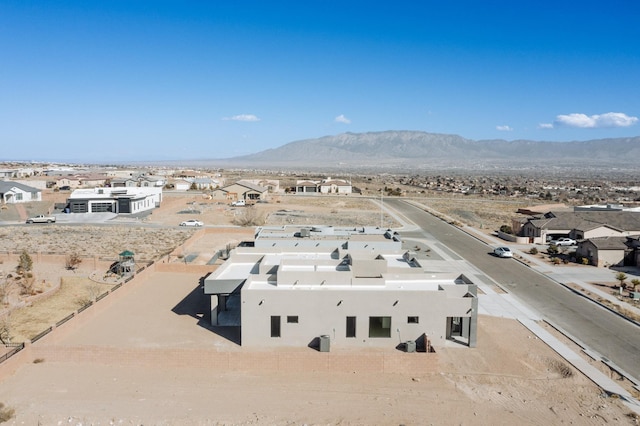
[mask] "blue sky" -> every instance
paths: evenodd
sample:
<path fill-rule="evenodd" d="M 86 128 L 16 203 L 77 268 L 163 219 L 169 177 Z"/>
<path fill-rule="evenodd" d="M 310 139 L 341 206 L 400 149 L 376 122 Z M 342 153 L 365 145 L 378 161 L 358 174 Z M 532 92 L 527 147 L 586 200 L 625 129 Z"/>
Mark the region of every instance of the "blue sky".
<path fill-rule="evenodd" d="M 409 130 L 455 134 L 472 139 L 522 139 L 564 141 L 640 135 L 640 3 L 632 0 L 603 2 L 441 1 L 240 1 L 55 1 L 1 0 L 0 9 L 0 160 L 60 160 L 102 162 L 232 157 L 277 147 L 292 141 L 350 132 Z"/>

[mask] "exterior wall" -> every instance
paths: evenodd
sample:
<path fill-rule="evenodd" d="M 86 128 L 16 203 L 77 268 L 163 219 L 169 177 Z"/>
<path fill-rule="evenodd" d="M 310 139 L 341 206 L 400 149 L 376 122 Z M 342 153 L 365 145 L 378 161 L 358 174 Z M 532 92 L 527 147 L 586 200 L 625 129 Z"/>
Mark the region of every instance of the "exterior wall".
<path fill-rule="evenodd" d="M 532 238 L 534 239 L 534 242 L 541 242 L 543 241 L 538 241 L 536 240 L 541 240 L 541 236 L 540 229 L 537 228 L 530 223 L 528 222 L 529 223 L 525 223 L 522 227 L 521 235 L 525 237 Z"/>
<path fill-rule="evenodd" d="M 596 266 L 601 267 L 614 266 L 618 266 L 623 265 L 624 257 L 624 250 L 597 250 L 597 262 Z"/>
<path fill-rule="evenodd" d="M 226 191 L 219 189 L 217 189 L 213 191 L 212 190 L 211 195 L 212 199 L 223 201 L 227 201 L 233 198 Z"/>
<path fill-rule="evenodd" d="M 173 182 L 175 190 L 181 191 L 185 191 L 189 190 L 191 185 L 189 182 L 183 181 L 175 181 L 177 182 Z"/>
<path fill-rule="evenodd" d="M 587 239 L 601 237 L 618 236 L 622 236 L 628 233 L 621 232 L 605 226 L 603 226 L 584 232 L 581 239 Z"/>
<path fill-rule="evenodd" d="M 241 292 L 242 306 L 241 322 L 243 346 L 306 346 L 321 335 L 329 335 L 331 345 L 339 347 L 393 347 L 408 340 L 416 340 L 425 333 L 434 345 L 444 345 L 447 331 L 447 316 L 469 317 L 475 298 L 448 298 L 445 291 L 411 291 L 335 289 L 321 290 L 297 290 L 276 288 L 270 289 L 252 289 L 245 286 Z M 391 337 L 369 337 L 369 320 L 371 316 L 391 317 Z M 356 317 L 356 338 L 346 338 L 346 320 L 348 316 Z M 280 316 L 281 337 L 271 337 L 271 316 Z M 287 316 L 298 316 L 298 323 L 287 323 Z M 408 323 L 408 316 L 418 316 L 418 324 Z"/>

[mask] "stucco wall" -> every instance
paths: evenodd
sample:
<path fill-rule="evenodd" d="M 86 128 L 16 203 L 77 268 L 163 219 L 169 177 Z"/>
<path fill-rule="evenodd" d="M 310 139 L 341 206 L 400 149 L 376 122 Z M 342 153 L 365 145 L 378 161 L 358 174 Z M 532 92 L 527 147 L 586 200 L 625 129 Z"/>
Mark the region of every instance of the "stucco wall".
<path fill-rule="evenodd" d="M 444 291 L 368 290 L 356 290 L 352 288 L 341 290 L 333 289 L 282 289 L 275 287 L 268 289 L 243 288 L 241 296 L 242 302 L 242 346 L 307 346 L 316 337 L 329 334 L 332 346 L 345 347 L 394 347 L 404 341 L 418 339 L 424 332 L 435 346 L 445 344 L 447 316 L 470 317 L 474 298 L 449 298 Z M 369 316 L 391 316 L 391 334 L 389 338 L 369 338 Z M 271 338 L 271 316 L 281 316 L 281 338 Z M 356 316 L 356 338 L 346 338 L 346 316 Z M 408 316 L 419 316 L 419 324 L 408 324 Z M 287 323 L 287 316 L 298 316 L 298 323 Z M 463 291 L 468 286 L 459 286 Z"/>

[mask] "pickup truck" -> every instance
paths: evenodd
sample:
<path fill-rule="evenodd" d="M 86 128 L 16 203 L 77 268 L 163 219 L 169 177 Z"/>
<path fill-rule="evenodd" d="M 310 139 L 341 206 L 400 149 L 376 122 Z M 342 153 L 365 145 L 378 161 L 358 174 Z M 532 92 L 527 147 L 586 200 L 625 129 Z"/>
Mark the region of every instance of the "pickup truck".
<path fill-rule="evenodd" d="M 56 218 L 54 216 L 38 215 L 33 217 L 29 217 L 25 222 L 29 224 L 34 223 L 52 223 L 56 222 Z"/>

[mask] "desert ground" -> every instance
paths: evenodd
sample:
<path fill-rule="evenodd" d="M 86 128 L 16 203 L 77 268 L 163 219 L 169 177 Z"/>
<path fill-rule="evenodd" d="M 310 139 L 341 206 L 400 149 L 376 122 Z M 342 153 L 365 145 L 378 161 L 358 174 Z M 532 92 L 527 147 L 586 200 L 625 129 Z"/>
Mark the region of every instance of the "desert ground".
<path fill-rule="evenodd" d="M 207 301 L 199 291 L 204 269 L 215 269 L 206 261 L 218 250 L 252 238 L 254 228 L 232 226 L 236 218 L 248 210 L 215 203 L 199 194 L 166 195 L 162 206 L 147 217 L 134 222 L 114 220 L 108 225 L 69 225 L 3 226 L 0 253 L 6 253 L 0 266 L 5 277 L 15 270 L 18 251 L 26 250 L 34 255 L 34 275 L 42 290 L 52 295 L 14 308 L 10 315 L 14 341 L 23 341 L 77 309 L 88 296 L 112 288 L 116 281 L 103 280 L 104 266 L 123 249 L 133 250 L 142 261 L 156 260 L 158 269 L 150 269 L 3 363 L 0 367 L 0 416 L 13 410 L 9 424 L 147 424 L 162 425 L 195 424 L 390 424 L 639 424 L 618 399 L 604 396 L 600 389 L 514 320 L 480 316 L 477 349 L 450 346 L 436 348 L 436 354 L 408 354 L 393 349 L 363 353 L 335 350 L 328 354 L 305 348 L 286 348 L 261 352 L 245 350 L 237 344 L 237 331 L 225 332 L 209 326 Z M 263 219 L 266 224 L 314 224 L 399 226 L 392 215 L 382 214 L 376 201 L 353 197 L 274 197 L 269 203 L 256 205 L 253 219 Z M 76 271 L 66 270 L 63 256 L 78 250 L 85 257 Z M 184 229 L 176 224 L 191 217 L 204 221 L 206 229 Z"/>
<path fill-rule="evenodd" d="M 436 353 L 405 353 L 392 349 L 360 352 L 337 350 L 323 354 L 308 348 L 285 348 L 260 352 L 245 350 L 230 337 L 209 326 L 204 300 L 193 295 L 199 287 L 200 274 L 154 273 L 131 282 L 15 356 L 4 368 L 0 385 L 0 401 L 15 411 L 9 424 L 138 425 L 306 424 L 311 425 L 342 424 L 370 425 L 451 424 L 636 424 L 617 399 L 605 397 L 601 391 L 516 321 L 480 316 L 477 349 L 452 346 L 439 347 Z"/>

